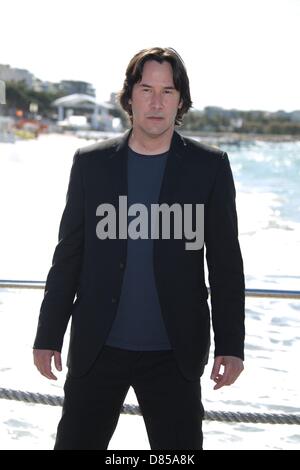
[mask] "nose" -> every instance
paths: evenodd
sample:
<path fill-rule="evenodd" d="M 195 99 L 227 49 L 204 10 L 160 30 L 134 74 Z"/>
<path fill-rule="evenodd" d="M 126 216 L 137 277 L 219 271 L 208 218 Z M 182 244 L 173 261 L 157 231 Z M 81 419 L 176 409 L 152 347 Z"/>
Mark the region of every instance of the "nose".
<path fill-rule="evenodd" d="M 161 93 L 153 92 L 151 98 L 151 105 L 153 109 L 161 109 L 163 106 L 163 98 Z"/>

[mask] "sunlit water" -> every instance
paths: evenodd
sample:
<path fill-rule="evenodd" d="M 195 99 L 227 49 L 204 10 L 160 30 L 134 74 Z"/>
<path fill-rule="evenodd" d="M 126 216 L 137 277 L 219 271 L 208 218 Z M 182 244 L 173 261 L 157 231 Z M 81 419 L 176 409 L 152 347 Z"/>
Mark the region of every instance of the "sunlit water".
<path fill-rule="evenodd" d="M 244 260 L 247 288 L 299 289 L 300 239 L 300 143 L 263 143 L 244 143 L 239 146 L 221 146 L 228 151 L 236 183 L 240 241 Z M 57 240 L 58 226 L 64 204 L 70 168 L 75 150 L 87 143 L 72 136 L 48 135 L 33 141 L 26 141 L 13 144 L 0 144 L 0 212 L 1 220 L 0 243 L 0 279 L 45 280 Z M 209 379 L 212 356 L 202 380 L 204 406 L 209 410 L 299 413 L 300 301 L 256 299 L 247 299 L 246 370 L 235 385 L 218 391 L 213 391 L 213 384 Z M 37 373 L 32 364 L 32 344 L 43 291 L 0 289 L 0 374 L 2 387 L 56 394 L 61 394 L 65 375 L 65 368 L 57 383 L 49 382 Z M 12 401 L 0 400 L 0 449 L 49 449 L 53 447 L 56 427 L 61 411 L 59 407 L 25 404 Z M 300 431 L 298 426 L 233 424 L 204 421 L 205 449 L 295 449 L 300 447 Z M 142 418 L 122 415 L 109 449 L 150 449 Z M 126 402 L 136 403 L 134 392 L 130 389 Z M 67 341 L 63 352 L 66 358 Z"/>

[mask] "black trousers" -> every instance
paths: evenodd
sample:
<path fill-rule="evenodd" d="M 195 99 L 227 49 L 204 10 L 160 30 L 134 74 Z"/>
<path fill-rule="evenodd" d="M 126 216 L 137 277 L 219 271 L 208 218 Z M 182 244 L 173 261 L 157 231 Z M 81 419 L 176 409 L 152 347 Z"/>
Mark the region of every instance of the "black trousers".
<path fill-rule="evenodd" d="M 144 420 L 151 449 L 158 450 L 176 449 L 185 450 L 202 450 L 202 429 L 203 407 L 201 401 L 200 380 L 192 381 L 185 379 L 178 368 L 172 351 L 131 351 L 104 345 L 92 369 L 85 376 L 76 378 L 68 374 L 64 387 L 65 395 L 62 416 L 58 426 L 54 450 L 91 449 L 107 449 L 118 422 L 122 405 L 124 401 L 130 386 L 134 388 Z M 134 449 L 134 435 L 132 435 L 132 449 Z"/>

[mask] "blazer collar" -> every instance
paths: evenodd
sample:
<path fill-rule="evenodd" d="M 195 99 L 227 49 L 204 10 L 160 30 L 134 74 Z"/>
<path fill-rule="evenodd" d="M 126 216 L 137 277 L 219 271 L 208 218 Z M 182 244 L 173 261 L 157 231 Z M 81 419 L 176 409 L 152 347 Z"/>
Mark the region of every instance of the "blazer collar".
<path fill-rule="evenodd" d="M 187 143 L 184 138 L 174 131 L 171 142 L 169 154 L 167 160 L 164 174 L 160 191 L 158 203 L 172 203 L 172 198 L 175 192 L 181 172 L 181 167 Z M 109 156 L 109 163 L 108 165 L 111 181 L 114 186 L 116 197 L 117 198 L 121 195 L 128 195 L 127 169 L 128 153 L 128 141 L 132 130 L 130 129 L 123 134 L 119 139 L 117 139 L 112 152 Z"/>
<path fill-rule="evenodd" d="M 128 146 L 128 142 L 132 131 L 132 129 L 128 129 L 123 135 L 116 139 L 115 143 L 113 147 L 113 152 L 109 156 L 110 159 L 119 156 L 125 151 L 127 151 Z M 180 160 L 182 151 L 184 151 L 187 144 L 185 140 L 178 132 L 174 131 L 171 142 L 170 149 L 170 154 L 176 155 Z"/>

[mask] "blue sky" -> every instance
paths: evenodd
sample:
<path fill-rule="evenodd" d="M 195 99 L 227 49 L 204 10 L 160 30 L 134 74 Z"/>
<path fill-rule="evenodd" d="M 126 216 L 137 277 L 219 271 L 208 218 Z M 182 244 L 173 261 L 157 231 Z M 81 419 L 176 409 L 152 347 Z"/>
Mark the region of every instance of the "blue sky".
<path fill-rule="evenodd" d="M 43 80 L 58 81 L 64 79 L 75 79 L 89 81 L 95 86 L 99 100 L 108 99 L 111 91 L 117 91 L 121 88 L 127 63 L 138 50 L 155 45 L 175 47 L 184 59 L 189 75 L 194 106 L 200 108 L 209 105 L 243 109 L 287 110 L 300 109 L 300 66 L 299 55 L 300 33 L 300 0 L 152 0 L 148 3 L 137 0 L 121 1 L 79 0 L 10 0 L 0 4 L 0 63 L 6 63 L 15 67 L 26 68 Z"/>

